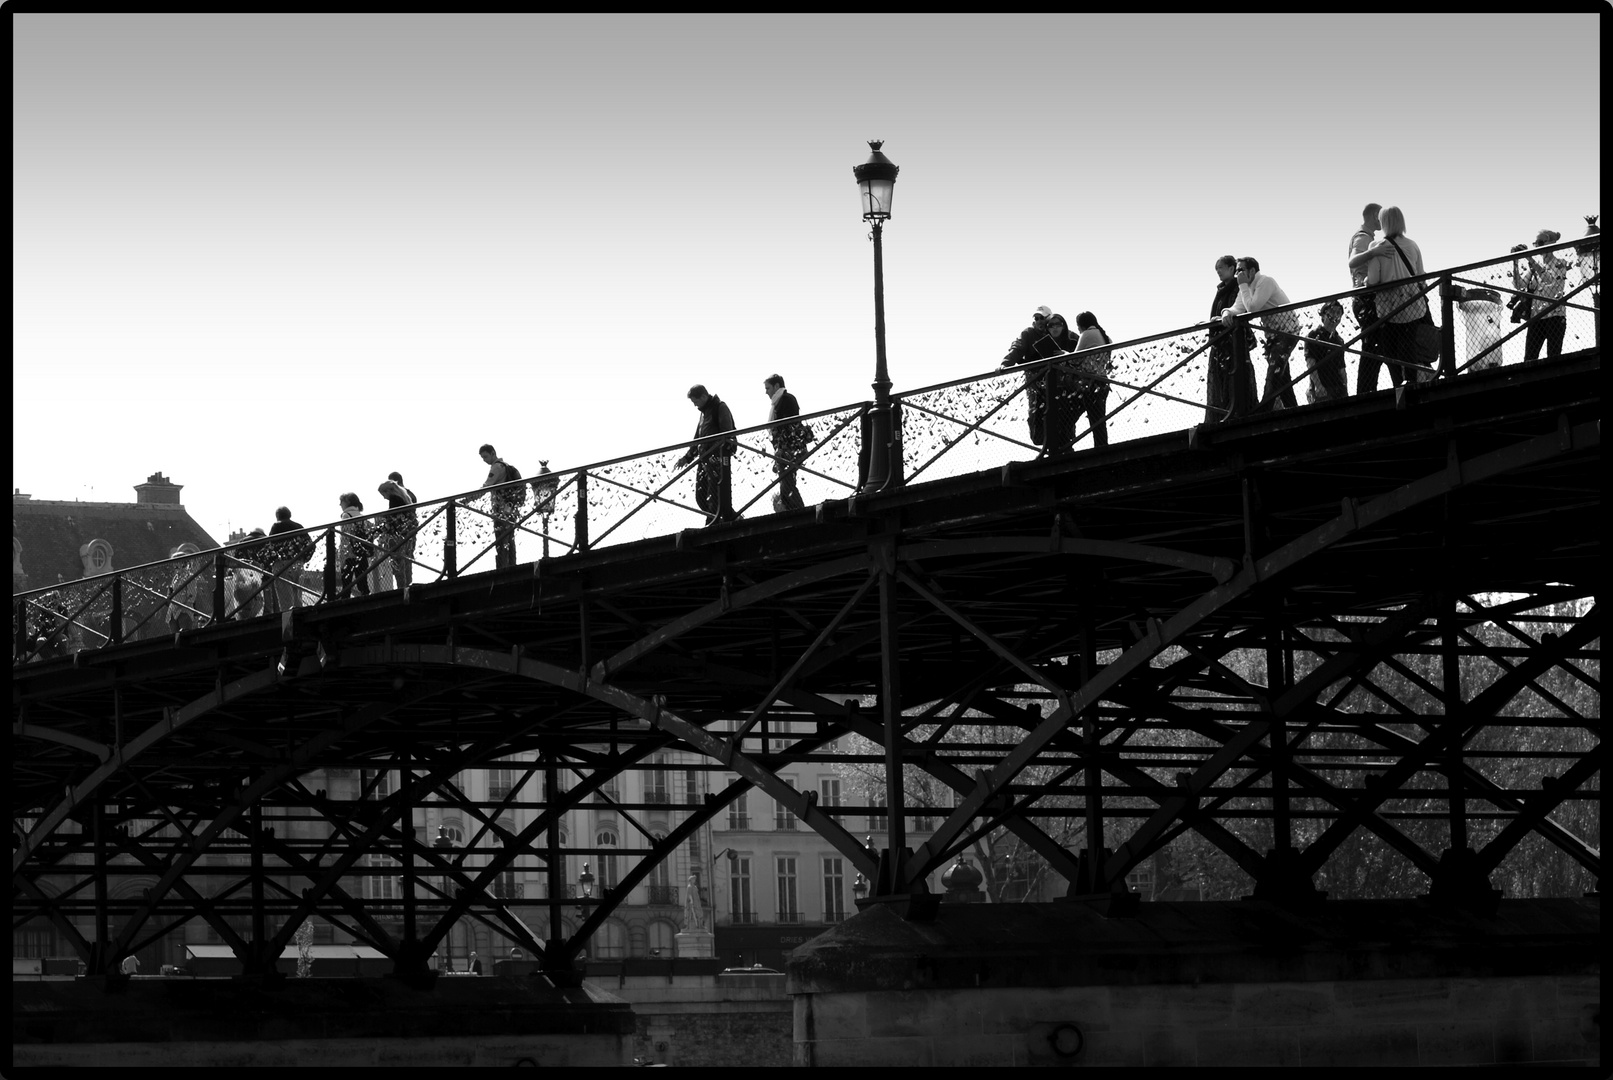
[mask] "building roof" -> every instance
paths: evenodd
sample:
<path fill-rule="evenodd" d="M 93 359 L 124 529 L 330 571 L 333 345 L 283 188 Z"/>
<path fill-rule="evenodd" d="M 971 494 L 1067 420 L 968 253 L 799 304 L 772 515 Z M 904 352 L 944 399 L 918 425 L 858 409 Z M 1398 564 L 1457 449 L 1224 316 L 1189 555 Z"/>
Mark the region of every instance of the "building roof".
<path fill-rule="evenodd" d="M 39 500 L 13 493 L 14 568 L 13 593 L 85 577 L 82 548 L 94 540 L 105 540 L 112 550 L 111 568 L 116 570 L 168 558 L 176 546 L 189 542 L 204 550 L 220 546 L 176 501 L 148 501 L 121 503 Z"/>

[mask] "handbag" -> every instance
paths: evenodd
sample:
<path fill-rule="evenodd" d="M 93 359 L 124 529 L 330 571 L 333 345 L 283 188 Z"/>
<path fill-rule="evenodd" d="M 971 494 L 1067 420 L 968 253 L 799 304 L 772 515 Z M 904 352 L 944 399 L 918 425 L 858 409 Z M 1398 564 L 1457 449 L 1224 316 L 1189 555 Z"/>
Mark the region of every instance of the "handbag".
<path fill-rule="evenodd" d="M 1412 345 L 1412 361 L 1426 368 L 1437 370 L 1439 364 L 1441 347 L 1439 328 L 1433 322 L 1429 305 L 1424 297 L 1425 312 L 1422 317 L 1410 325 L 1407 331 Z M 1392 238 L 1386 238 L 1395 249 L 1410 276 L 1412 272 L 1412 266 Z M 1423 378 L 1434 378 L 1432 371 Z"/>

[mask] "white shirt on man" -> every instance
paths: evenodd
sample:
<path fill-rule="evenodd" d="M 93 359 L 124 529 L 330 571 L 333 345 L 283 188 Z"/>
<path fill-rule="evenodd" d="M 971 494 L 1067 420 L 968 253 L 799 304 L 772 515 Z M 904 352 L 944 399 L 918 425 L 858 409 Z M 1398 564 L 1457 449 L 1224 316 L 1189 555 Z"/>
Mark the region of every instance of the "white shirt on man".
<path fill-rule="evenodd" d="M 1227 311 L 1235 315 L 1247 314 L 1287 305 L 1291 302 L 1286 293 L 1274 279 L 1268 275 L 1256 272 L 1247 284 L 1239 283 L 1238 298 Z M 1260 319 L 1265 329 L 1291 333 L 1298 333 L 1297 320 L 1292 312 L 1286 312 Z"/>

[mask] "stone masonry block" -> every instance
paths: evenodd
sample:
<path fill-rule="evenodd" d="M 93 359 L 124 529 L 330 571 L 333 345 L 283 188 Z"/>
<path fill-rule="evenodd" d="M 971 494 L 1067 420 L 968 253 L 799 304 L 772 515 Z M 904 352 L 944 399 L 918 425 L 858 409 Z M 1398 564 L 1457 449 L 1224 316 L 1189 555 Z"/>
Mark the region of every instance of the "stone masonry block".
<path fill-rule="evenodd" d="M 1236 1029 L 1200 1031 L 1197 1036 L 1198 1043 L 1197 1064 L 1201 1067 L 1241 1067 L 1260 1066 L 1297 1067 L 1300 1063 L 1298 1031 L 1284 1029 Z"/>
<path fill-rule="evenodd" d="M 1423 1022 L 1415 1026 L 1417 1041 L 1417 1065 L 1429 1067 L 1488 1065 L 1494 1062 L 1494 1043 L 1492 1026 L 1487 1022 Z"/>
<path fill-rule="evenodd" d="M 1438 1021 L 1458 1018 L 1451 981 L 1442 979 L 1340 981 L 1332 984 L 1340 1021 L 1344 1023 L 1403 1023 L 1417 1021 Z"/>
<path fill-rule="evenodd" d="M 1229 984 L 1202 984 L 1198 986 L 1157 985 L 1113 987 L 1111 994 L 1111 1016 L 1114 1028 L 1165 1026 L 1172 1027 L 1226 1026 L 1234 1022 L 1236 1001 L 1235 988 Z"/>
<path fill-rule="evenodd" d="M 805 1038 L 804 1011 L 810 1009 L 812 1037 L 819 1040 L 865 1038 L 871 1034 L 868 1024 L 868 994 L 814 994 L 797 996 L 797 1038 Z"/>
<path fill-rule="evenodd" d="M 1236 1019 L 1239 1027 L 1260 1028 L 1288 1025 L 1314 1025 L 1325 1022 L 1336 1014 L 1337 1008 L 1330 984 L 1279 983 L 1272 985 L 1239 985 L 1236 994 Z"/>
<path fill-rule="evenodd" d="M 1110 996 L 1113 990 L 1105 987 L 1069 987 L 1043 991 L 1032 989 L 998 989 L 985 993 L 979 1020 L 981 1031 L 987 1034 L 1022 1034 L 1032 1021 L 1073 1022 L 1084 1029 L 1107 1029 L 1111 1024 Z"/>
<path fill-rule="evenodd" d="M 1415 1060 L 1418 1048 L 1416 1033 L 1411 1026 L 1357 1025 L 1340 1026 L 1305 1030 L 1299 1034 L 1301 1065 L 1305 1067 L 1395 1067 Z"/>

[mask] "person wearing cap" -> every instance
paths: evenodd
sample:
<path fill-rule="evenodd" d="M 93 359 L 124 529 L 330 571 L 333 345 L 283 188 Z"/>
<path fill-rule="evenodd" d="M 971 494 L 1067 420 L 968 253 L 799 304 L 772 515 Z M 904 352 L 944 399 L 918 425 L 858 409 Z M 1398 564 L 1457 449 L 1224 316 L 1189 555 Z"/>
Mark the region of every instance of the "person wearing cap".
<path fill-rule="evenodd" d="M 1032 317 L 1031 325 L 1025 328 L 1012 343 L 1000 366 L 1005 367 L 1020 366 L 1055 353 L 1046 351 L 1047 321 L 1054 313 L 1045 305 L 1037 308 Z M 1030 438 L 1035 445 L 1042 446 L 1045 442 L 1048 405 L 1048 391 L 1056 389 L 1050 385 L 1057 380 L 1050 366 L 1041 371 L 1025 373 L 1025 386 L 1028 405 L 1028 423 Z"/>
<path fill-rule="evenodd" d="M 1560 357 L 1566 333 L 1566 307 L 1561 304 L 1551 305 L 1563 298 L 1570 264 L 1552 251 L 1521 260 L 1528 266 L 1527 272 L 1522 272 L 1518 260 L 1514 264 L 1514 288 L 1526 294 L 1531 321 L 1526 325 L 1524 363 L 1538 359 L 1543 344 L 1548 358 Z M 1555 244 L 1561 239 L 1558 232 L 1548 229 L 1539 231 L 1533 245 L 1538 248 Z"/>
<path fill-rule="evenodd" d="M 1044 455 L 1061 456 L 1073 452 L 1077 422 L 1085 407 L 1084 383 L 1080 376 L 1081 366 L 1072 361 L 1064 361 L 1048 366 L 1045 380 L 1047 389 Z M 1071 332 L 1068 322 L 1061 314 L 1051 313 L 1044 322 L 1045 334 L 1033 344 L 1040 358 L 1075 353 L 1078 348 L 1078 337 Z"/>
<path fill-rule="evenodd" d="M 1306 364 L 1311 374 L 1307 394 L 1308 404 L 1344 399 L 1348 395 L 1343 341 L 1337 330 L 1344 308 L 1338 299 L 1325 301 L 1319 312 L 1320 325 L 1311 331 L 1305 341 Z"/>
<path fill-rule="evenodd" d="M 726 404 L 700 384 L 696 384 L 687 392 L 687 398 L 699 411 L 700 415 L 693 438 L 695 442 L 675 465 L 680 468 L 698 459 L 696 474 L 696 501 L 700 509 L 707 513 L 707 526 L 738 519 L 731 505 L 730 459 L 737 449 L 737 439 L 714 437 L 736 429 L 732 414 Z"/>

